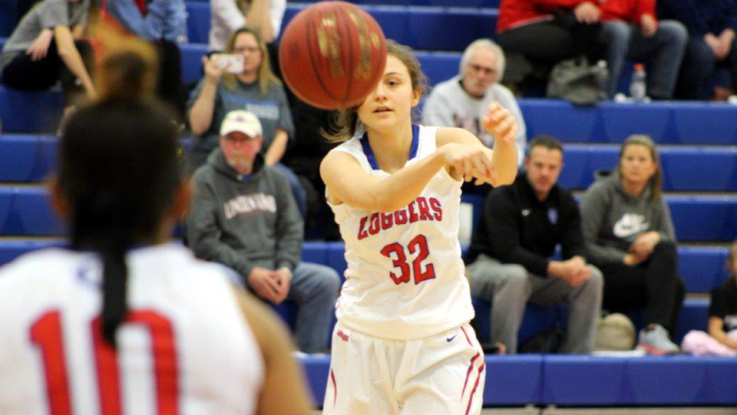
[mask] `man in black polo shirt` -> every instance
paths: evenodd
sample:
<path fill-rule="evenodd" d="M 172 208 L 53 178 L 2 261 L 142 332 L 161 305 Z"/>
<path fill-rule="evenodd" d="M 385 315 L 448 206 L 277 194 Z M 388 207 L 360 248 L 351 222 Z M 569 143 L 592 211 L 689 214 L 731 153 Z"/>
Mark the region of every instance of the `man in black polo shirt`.
<path fill-rule="evenodd" d="M 557 186 L 557 180 L 563 166 L 563 149 L 561 143 L 553 137 L 539 136 L 530 143 L 528 156 L 524 160 L 525 173 L 520 174 L 512 185 L 497 188 L 487 196 L 483 216 L 475 230 L 466 260 L 473 296 L 492 301 L 492 341 L 506 345 L 507 353 L 516 353 L 518 332 L 527 302 L 543 305 L 565 302 L 569 304 L 568 331 L 562 351 L 566 353 L 590 353 L 593 348 L 595 332 L 601 308 L 603 283 L 601 271 L 585 262 L 579 210 L 571 193 Z M 557 244 L 562 246 L 563 261 L 551 260 Z"/>

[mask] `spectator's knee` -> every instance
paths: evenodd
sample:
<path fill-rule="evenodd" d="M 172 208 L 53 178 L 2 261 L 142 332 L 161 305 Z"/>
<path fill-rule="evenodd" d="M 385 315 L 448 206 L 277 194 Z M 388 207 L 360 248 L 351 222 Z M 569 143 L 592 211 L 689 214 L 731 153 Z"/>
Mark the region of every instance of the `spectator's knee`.
<path fill-rule="evenodd" d="M 675 261 L 677 255 L 677 251 L 676 244 L 672 241 L 666 240 L 662 240 L 655 246 L 654 250 L 653 255 L 663 255 L 668 257 L 672 257 Z"/>
<path fill-rule="evenodd" d="M 629 45 L 631 34 L 631 30 L 628 24 L 620 21 L 610 21 L 605 23 L 605 30 L 607 41 L 612 44 L 625 47 Z M 624 51 L 626 52 L 626 48 Z"/>
<path fill-rule="evenodd" d="M 685 26 L 681 23 L 677 21 L 663 21 L 660 25 L 659 30 L 661 30 L 671 44 L 677 44 L 682 47 L 685 47 L 685 45 L 688 40 L 688 32 Z"/>
<path fill-rule="evenodd" d="M 338 274 L 333 268 L 325 267 L 321 275 L 319 287 L 322 292 L 329 293 L 337 296 L 341 286 L 341 280 Z"/>
<path fill-rule="evenodd" d="M 693 66 L 702 68 L 709 73 L 713 70 L 714 64 L 714 57 L 713 52 L 707 44 L 701 40 L 692 38 L 688 41 L 688 45 L 686 50 L 686 54 L 689 60 L 693 62 Z"/>
<path fill-rule="evenodd" d="M 590 271 L 591 269 L 591 274 L 589 280 L 585 283 L 593 289 L 598 290 L 603 292 L 604 281 L 602 272 L 597 268 L 593 266 L 589 266 Z"/>
<path fill-rule="evenodd" d="M 529 284 L 529 278 L 527 270 L 523 266 L 514 264 L 509 264 L 504 266 L 503 274 L 501 278 L 502 280 L 502 284 L 506 287 L 512 287 L 516 290 L 524 290 Z"/>

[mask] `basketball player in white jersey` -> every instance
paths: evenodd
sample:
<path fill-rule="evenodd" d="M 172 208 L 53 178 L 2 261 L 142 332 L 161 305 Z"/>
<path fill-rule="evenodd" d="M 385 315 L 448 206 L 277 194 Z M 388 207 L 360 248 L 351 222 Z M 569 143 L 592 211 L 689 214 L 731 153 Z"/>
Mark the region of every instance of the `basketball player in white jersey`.
<path fill-rule="evenodd" d="M 221 266 L 198 261 L 184 247 L 166 242 L 177 217 L 181 217 L 191 195 L 177 162 L 177 130 L 168 111 L 145 97 L 153 87 L 157 66 L 153 49 L 111 52 L 101 69 L 102 99 L 78 111 L 68 123 L 60 143 L 58 179 L 52 184 L 52 200 L 61 214 L 68 218 L 71 247 L 33 252 L 0 269 L 0 413 L 6 415 L 180 415 L 309 414 L 308 398 L 289 349 L 286 331 L 255 301 L 233 287 L 229 271 Z"/>
<path fill-rule="evenodd" d="M 359 107 L 340 113 L 337 123 L 343 128 L 330 138 L 344 143 L 329 153 L 321 164 L 321 174 L 327 186 L 327 196 L 346 244 L 347 276 L 336 310 L 338 319 L 332 343 L 332 363 L 323 409 L 325 415 L 443 415 L 480 414 L 485 374 L 483 353 L 469 324 L 474 315 L 458 239 L 461 178 L 500 185 L 512 183 L 516 175 L 515 121 L 508 111 L 496 105 L 490 108 L 484 120 L 484 127 L 498 139 L 492 152 L 468 131 L 455 128 L 424 127 L 412 124 L 411 112 L 422 96 L 424 77 L 410 49 L 389 41 L 386 69 L 380 83 Z"/>

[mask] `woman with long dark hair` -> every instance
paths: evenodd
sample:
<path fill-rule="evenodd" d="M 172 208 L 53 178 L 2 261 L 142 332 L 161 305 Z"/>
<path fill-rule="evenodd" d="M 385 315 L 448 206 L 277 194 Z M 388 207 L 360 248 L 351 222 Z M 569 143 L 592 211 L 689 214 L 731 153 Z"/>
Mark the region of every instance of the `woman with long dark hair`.
<path fill-rule="evenodd" d="M 150 98 L 156 82 L 156 55 L 149 45 L 109 52 L 101 69 L 100 100 L 77 111 L 69 121 L 59 146 L 59 175 L 51 184 L 52 201 L 58 212 L 68 220 L 70 246 L 31 253 L 0 270 L 0 402 L 0 413 L 29 414 L 120 413 L 125 412 L 171 414 L 308 414 L 307 397 L 289 353 L 285 330 L 259 304 L 234 287 L 231 272 L 220 266 L 196 260 L 184 247 L 168 242 L 175 221 L 182 216 L 192 194 L 178 159 L 177 130 L 167 110 Z M 279 396 L 289 389 L 289 400 Z"/>

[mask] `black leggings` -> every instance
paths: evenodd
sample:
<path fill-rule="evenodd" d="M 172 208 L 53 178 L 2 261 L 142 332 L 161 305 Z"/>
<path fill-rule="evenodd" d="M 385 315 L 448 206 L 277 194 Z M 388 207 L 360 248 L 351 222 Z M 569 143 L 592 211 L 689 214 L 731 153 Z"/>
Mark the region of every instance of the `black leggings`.
<path fill-rule="evenodd" d="M 554 64 L 562 60 L 568 59 L 583 55 L 592 63 L 604 58 L 606 53 L 606 45 L 601 33 L 601 24 L 580 24 L 572 13 L 547 21 L 530 24 L 507 30 L 498 35 L 498 43 L 506 53 L 519 53 L 531 61 L 545 63 Z"/>
<path fill-rule="evenodd" d="M 55 41 L 52 39 L 45 57 L 37 61 L 33 61 L 30 56 L 24 53 L 13 59 L 3 70 L 3 82 L 10 87 L 21 90 L 44 90 L 48 89 L 60 81 L 62 85 L 65 104 L 70 105 L 76 104 L 80 98 L 84 96 L 84 88 L 76 82 L 77 78 L 69 69 L 59 56 Z M 75 45 L 90 76 L 92 76 L 94 68 L 94 51 L 88 42 L 84 40 L 75 40 Z"/>
<path fill-rule="evenodd" d="M 158 84 L 158 95 L 160 99 L 172 107 L 181 120 L 184 120 L 185 107 L 186 101 L 186 91 L 183 83 L 181 61 L 181 53 L 179 48 L 176 43 L 162 39 L 153 43 L 159 55 L 160 66 Z"/>
<path fill-rule="evenodd" d="M 677 257 L 677 251 L 674 243 L 662 241 L 658 244 L 647 261 L 637 266 L 629 266 L 622 263 L 596 265 L 602 272 L 604 276 L 604 289 L 603 308 L 611 312 L 627 312 L 646 308 L 647 324 L 660 324 L 672 333 L 676 326 L 681 310 L 685 293 L 685 285 L 682 279 L 676 275 Z"/>

